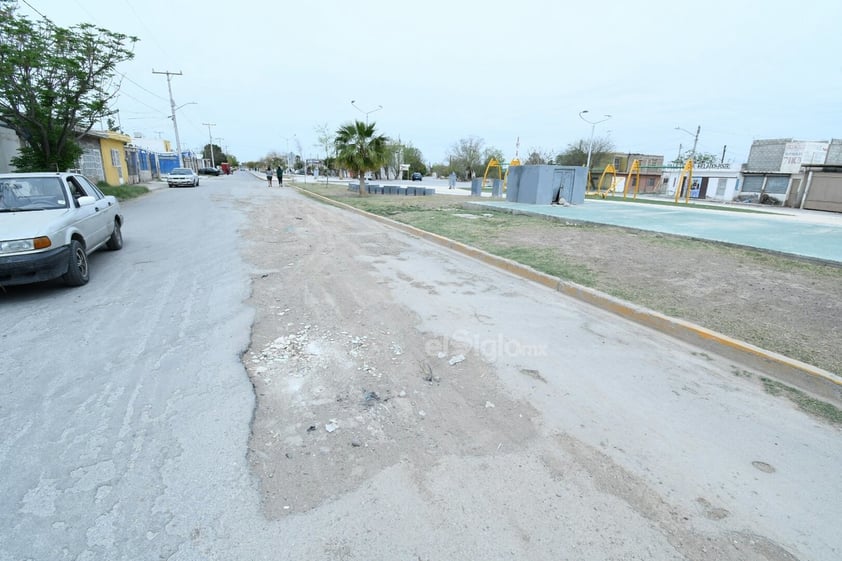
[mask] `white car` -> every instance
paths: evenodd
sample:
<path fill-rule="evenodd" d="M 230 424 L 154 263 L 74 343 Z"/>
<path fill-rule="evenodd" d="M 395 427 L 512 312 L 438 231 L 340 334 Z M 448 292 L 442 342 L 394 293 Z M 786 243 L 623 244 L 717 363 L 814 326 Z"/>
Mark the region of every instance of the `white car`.
<path fill-rule="evenodd" d="M 0 286 L 18 285 L 60 278 L 69 286 L 85 285 L 89 281 L 88 255 L 102 247 L 117 251 L 124 245 L 121 230 L 123 219 L 119 203 L 115 197 L 103 194 L 90 180 L 80 174 L 40 172 L 0 174 Z"/>
<path fill-rule="evenodd" d="M 174 168 L 167 176 L 168 187 L 181 186 L 197 187 L 199 184 L 199 177 L 191 168 Z"/>

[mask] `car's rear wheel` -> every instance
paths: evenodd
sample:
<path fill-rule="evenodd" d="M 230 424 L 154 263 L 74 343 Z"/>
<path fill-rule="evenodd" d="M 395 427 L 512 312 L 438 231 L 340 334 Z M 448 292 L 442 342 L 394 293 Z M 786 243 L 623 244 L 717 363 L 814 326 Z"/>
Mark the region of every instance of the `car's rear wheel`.
<path fill-rule="evenodd" d="M 80 286 L 86 284 L 89 280 L 89 272 L 87 256 L 84 245 L 77 240 L 72 240 L 70 244 L 70 253 L 67 273 L 62 276 L 62 280 L 69 286 Z"/>
<path fill-rule="evenodd" d="M 123 238 L 122 238 L 120 222 L 117 220 L 115 220 L 114 225 L 114 229 L 106 245 L 109 250 L 120 250 L 123 246 Z"/>

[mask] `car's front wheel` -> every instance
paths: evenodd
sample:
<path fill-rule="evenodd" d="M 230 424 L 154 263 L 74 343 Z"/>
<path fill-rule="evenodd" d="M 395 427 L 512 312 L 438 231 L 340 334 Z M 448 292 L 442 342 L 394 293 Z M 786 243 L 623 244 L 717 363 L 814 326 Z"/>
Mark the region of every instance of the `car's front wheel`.
<path fill-rule="evenodd" d="M 119 220 L 114 220 L 114 228 L 111 236 L 105 246 L 110 250 L 120 250 L 123 246 L 123 240 L 121 232 L 121 228 Z"/>
<path fill-rule="evenodd" d="M 70 252 L 67 272 L 62 276 L 62 280 L 69 286 L 80 286 L 86 284 L 89 280 L 89 272 L 87 256 L 84 245 L 77 240 L 72 240 L 70 244 Z"/>

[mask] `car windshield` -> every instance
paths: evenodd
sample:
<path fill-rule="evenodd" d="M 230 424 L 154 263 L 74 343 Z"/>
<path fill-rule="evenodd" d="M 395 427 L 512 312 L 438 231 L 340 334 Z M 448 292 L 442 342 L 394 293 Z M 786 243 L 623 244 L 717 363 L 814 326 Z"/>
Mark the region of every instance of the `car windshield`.
<path fill-rule="evenodd" d="M 30 211 L 68 208 L 69 204 L 66 193 L 59 177 L 34 177 L 32 178 L 0 178 L 0 212 L 23 211 Z"/>
<path fill-rule="evenodd" d="M 185 168 L 176 168 L 172 170 L 171 175 L 192 175 L 192 170 Z"/>

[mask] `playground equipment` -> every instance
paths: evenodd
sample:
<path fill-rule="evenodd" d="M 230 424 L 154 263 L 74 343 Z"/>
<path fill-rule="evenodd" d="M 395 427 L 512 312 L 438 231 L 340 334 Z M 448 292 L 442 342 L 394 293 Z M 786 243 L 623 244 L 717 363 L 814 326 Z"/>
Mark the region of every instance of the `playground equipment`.
<path fill-rule="evenodd" d="M 503 178 L 503 165 L 508 166 L 508 164 L 501 164 L 497 159 L 492 157 L 489 161 L 485 170 L 483 177 L 482 187 L 485 188 L 489 172 L 492 168 L 496 168 L 498 173 L 498 177 L 502 182 Z"/>
<path fill-rule="evenodd" d="M 640 165 L 639 160 L 635 159 L 630 168 L 626 179 L 623 191 L 623 198 L 625 199 L 629 189 L 629 187 L 633 182 L 634 186 L 633 199 L 636 200 L 640 183 Z"/>
<path fill-rule="evenodd" d="M 485 188 L 488 179 L 489 171 L 496 168 L 498 173 L 498 177 L 502 182 L 503 191 L 505 191 L 507 185 L 510 167 L 515 166 L 520 166 L 522 162 L 516 157 L 509 162 L 501 162 L 492 157 L 489 161 L 483 176 L 482 188 Z"/>
<path fill-rule="evenodd" d="M 598 184 L 597 189 L 589 194 L 594 194 L 604 198 L 610 192 L 613 197 L 616 187 L 616 169 L 612 164 L 608 164 L 603 171 Z M 609 175 L 611 178 L 610 183 L 603 193 L 603 184 Z"/>
<path fill-rule="evenodd" d="M 691 193 L 692 181 L 693 159 L 688 159 L 680 173 L 675 189 L 675 195 L 674 202 L 678 204 L 679 197 L 683 187 L 685 191 L 685 204 L 689 204 L 690 197 Z M 683 181 L 686 177 L 686 182 Z"/>

